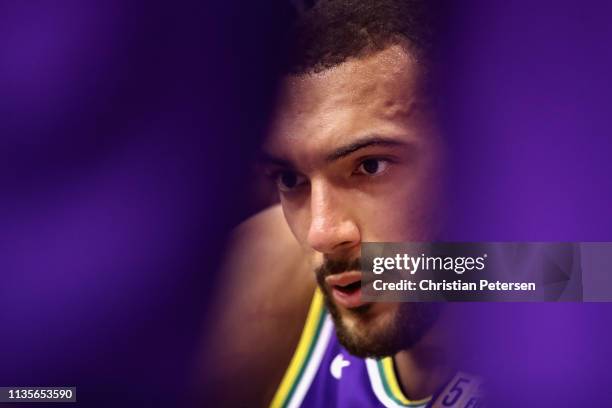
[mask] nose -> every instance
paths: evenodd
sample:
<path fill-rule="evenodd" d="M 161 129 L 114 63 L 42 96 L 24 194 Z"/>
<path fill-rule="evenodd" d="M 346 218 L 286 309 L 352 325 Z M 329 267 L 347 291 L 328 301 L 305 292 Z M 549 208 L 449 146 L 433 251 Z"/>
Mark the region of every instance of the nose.
<path fill-rule="evenodd" d="M 322 182 L 317 182 L 311 181 L 310 224 L 307 239 L 308 244 L 316 251 L 326 254 L 330 254 L 341 251 L 345 251 L 359 244 L 360 240 L 360 232 L 358 227 L 351 215 L 350 203 L 343 202 L 334 191 L 334 187 Z"/>

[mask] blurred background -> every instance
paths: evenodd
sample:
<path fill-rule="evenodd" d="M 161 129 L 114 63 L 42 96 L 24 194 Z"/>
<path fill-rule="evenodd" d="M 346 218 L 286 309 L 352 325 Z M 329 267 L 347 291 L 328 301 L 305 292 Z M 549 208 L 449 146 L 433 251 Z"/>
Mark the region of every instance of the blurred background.
<path fill-rule="evenodd" d="M 281 45 L 293 12 L 289 1 L 251 2 L 148 2 L 99 1 L 0 2 L 0 374 L 0 386 L 75 386 L 82 406 L 188 406 L 207 299 L 214 289 L 216 270 L 229 229 L 262 207 L 267 200 L 253 193 L 252 160 L 264 131 L 278 77 Z M 510 2 L 474 0 L 466 2 L 440 2 L 439 81 L 441 114 L 455 160 L 450 239 L 461 241 L 612 241 L 611 125 L 610 76 L 612 69 L 610 5 L 605 2 L 531 1 Z M 478 314 L 476 359 L 491 384 L 493 406 L 607 405 L 612 355 L 612 304 L 465 304 L 466 312 Z"/>
<path fill-rule="evenodd" d="M 251 179 L 251 160 L 264 126 L 276 76 L 275 48 L 288 21 L 289 4 L 263 6 L 246 2 L 157 2 L 107 1 L 1 2 L 0 11 L 0 350 L 0 386 L 77 385 L 79 403 L 88 406 L 183 406 L 192 380 L 205 303 L 214 286 L 216 269 L 228 230 L 254 212 L 259 204 L 245 194 Z"/>

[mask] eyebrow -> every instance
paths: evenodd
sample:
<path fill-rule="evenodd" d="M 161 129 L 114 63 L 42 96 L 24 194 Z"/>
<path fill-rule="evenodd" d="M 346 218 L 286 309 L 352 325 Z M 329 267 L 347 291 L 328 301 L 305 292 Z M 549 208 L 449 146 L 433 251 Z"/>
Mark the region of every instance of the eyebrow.
<path fill-rule="evenodd" d="M 269 153 L 264 151 L 259 151 L 259 161 L 264 163 L 268 165 L 274 165 L 285 168 L 293 169 L 295 166 L 289 161 L 275 156 Z"/>
<path fill-rule="evenodd" d="M 325 156 L 325 161 L 330 162 L 336 161 L 364 148 L 375 146 L 380 146 L 403 147 L 408 146 L 408 143 L 394 139 L 389 138 L 376 135 L 370 135 L 357 140 L 347 145 L 337 148 L 332 152 Z M 290 161 L 273 155 L 264 151 L 260 151 L 260 160 L 268 164 L 271 164 L 287 168 L 293 168 L 295 167 Z"/>
<path fill-rule="evenodd" d="M 328 162 L 332 162 L 339 159 L 347 156 L 359 150 L 373 146 L 389 146 L 393 147 L 398 146 L 407 146 L 406 142 L 374 135 L 372 136 L 367 136 L 352 143 L 338 148 L 326 156 L 325 160 Z"/>

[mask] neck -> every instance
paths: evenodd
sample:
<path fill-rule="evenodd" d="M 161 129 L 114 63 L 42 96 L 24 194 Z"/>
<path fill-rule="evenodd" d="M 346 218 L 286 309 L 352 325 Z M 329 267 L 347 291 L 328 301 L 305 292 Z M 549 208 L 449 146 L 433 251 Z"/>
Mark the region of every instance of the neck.
<path fill-rule="evenodd" d="M 452 374 L 452 366 L 446 359 L 446 353 L 436 347 L 420 347 L 418 346 L 413 349 L 401 351 L 393 357 L 394 363 L 398 379 L 404 393 L 409 399 L 418 400 L 429 397 L 442 387 Z"/>
<path fill-rule="evenodd" d="M 416 400 L 427 398 L 443 387 L 457 369 L 456 352 L 458 352 L 457 347 L 453 346 L 453 341 L 448 335 L 453 332 L 452 327 L 459 319 L 453 320 L 448 312 L 442 317 L 417 344 L 409 349 L 400 351 L 393 358 L 398 380 L 405 394 L 409 399 Z"/>

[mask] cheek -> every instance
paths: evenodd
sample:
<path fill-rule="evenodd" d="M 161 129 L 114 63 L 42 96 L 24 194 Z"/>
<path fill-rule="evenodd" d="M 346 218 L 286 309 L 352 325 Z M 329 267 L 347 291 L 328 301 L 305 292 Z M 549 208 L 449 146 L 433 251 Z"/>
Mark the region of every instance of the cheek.
<path fill-rule="evenodd" d="M 364 241 L 392 242 L 429 240 L 436 227 L 432 221 L 437 207 L 436 204 L 437 198 L 431 189 L 421 183 L 412 182 L 404 182 L 404 184 L 380 192 L 376 195 L 371 195 L 360 198 L 360 216 Z"/>
<path fill-rule="evenodd" d="M 281 197 L 281 204 L 284 215 L 288 225 L 293 234 L 299 243 L 303 245 L 305 244 L 307 238 L 309 227 L 309 215 L 307 210 L 302 206 Z"/>

